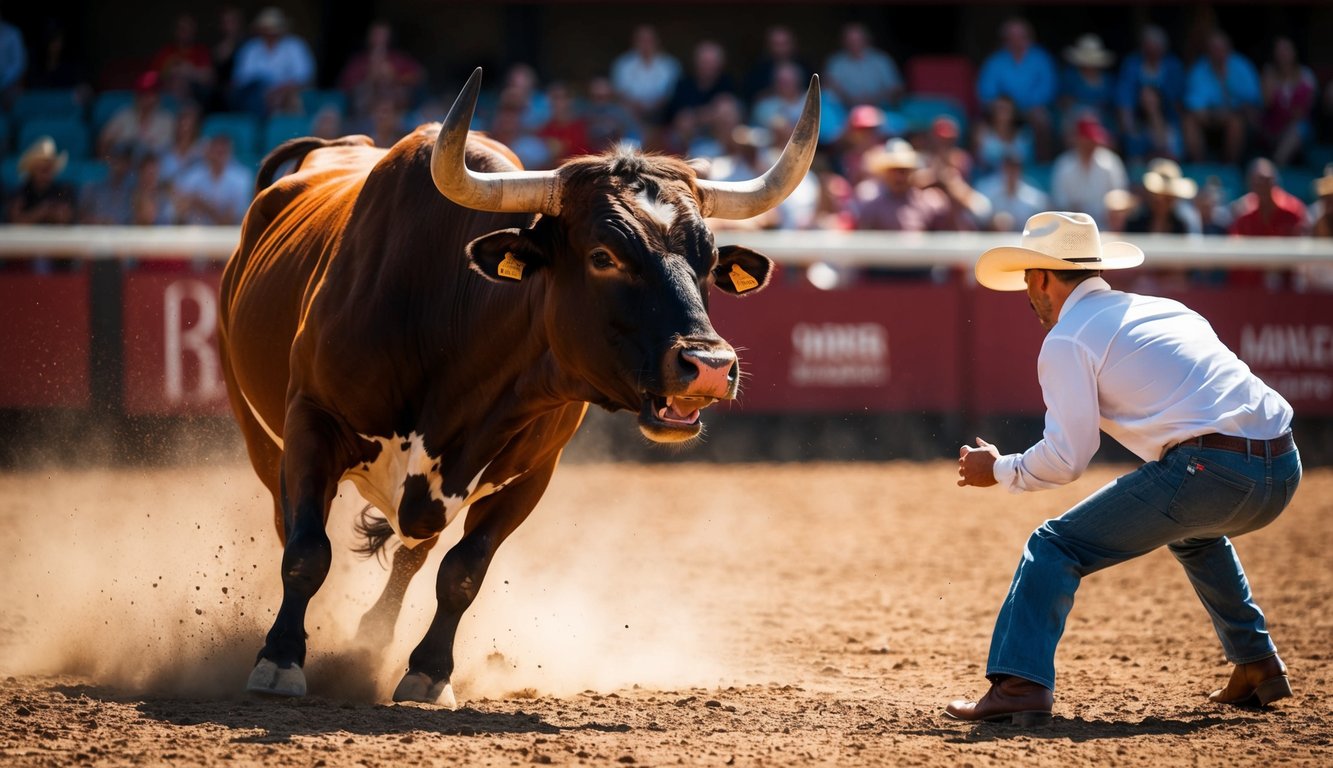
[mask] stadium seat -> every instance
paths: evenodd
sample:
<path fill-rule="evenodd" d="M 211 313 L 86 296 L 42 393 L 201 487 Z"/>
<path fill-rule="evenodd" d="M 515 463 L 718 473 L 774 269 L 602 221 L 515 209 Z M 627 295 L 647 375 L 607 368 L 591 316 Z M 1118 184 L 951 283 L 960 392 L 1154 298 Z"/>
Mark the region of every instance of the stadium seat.
<path fill-rule="evenodd" d="M 941 115 L 947 115 L 953 118 L 958 124 L 960 132 L 960 143 L 966 144 L 967 117 L 965 108 L 953 98 L 942 96 L 914 95 L 903 97 L 897 112 L 906 119 L 908 132 L 928 130 L 934 120 Z"/>
<path fill-rule="evenodd" d="M 1322 175 L 1322 166 L 1318 169 L 1306 166 L 1293 166 L 1279 169 L 1279 182 L 1285 190 L 1307 204 L 1313 203 L 1317 198 L 1314 188 L 1314 181 Z"/>
<path fill-rule="evenodd" d="M 918 55 L 906 61 L 906 88 L 910 94 L 942 96 L 950 98 L 963 107 L 968 114 L 975 110 L 976 98 L 975 88 L 976 70 L 971 60 L 964 56 L 942 55 Z"/>
<path fill-rule="evenodd" d="M 80 118 L 34 118 L 23 123 L 18 134 L 18 140 L 15 147 L 16 153 L 20 154 L 41 136 L 50 136 L 55 142 L 59 151 L 67 151 L 71 159 L 80 159 L 88 156 L 91 148 L 90 133 L 86 124 Z"/>
<path fill-rule="evenodd" d="M 326 106 L 332 105 L 344 116 L 347 112 L 347 97 L 342 91 L 329 89 L 330 90 L 309 89 L 301 93 L 302 107 L 307 115 L 313 115 Z"/>
<path fill-rule="evenodd" d="M 231 136 L 234 152 L 238 159 L 252 157 L 256 154 L 259 137 L 258 119 L 249 113 L 232 112 L 234 113 L 215 113 L 205 117 L 201 125 L 201 135 L 206 138 L 221 134 Z"/>
<path fill-rule="evenodd" d="M 95 133 L 100 133 L 103 127 L 118 110 L 134 102 L 134 92 L 130 90 L 112 90 L 101 92 L 94 98 L 91 109 L 91 127 Z"/>
<path fill-rule="evenodd" d="M 23 92 L 16 97 L 10 112 L 12 117 L 20 123 L 37 118 L 58 118 L 73 119 L 82 118 L 83 108 L 77 97 L 77 92 L 72 89 L 34 89 Z"/>
<path fill-rule="evenodd" d="M 308 136 L 311 130 L 312 118 L 304 115 L 275 115 L 268 120 L 265 126 L 261 154 L 265 154 L 284 141 L 297 137 Z"/>
<path fill-rule="evenodd" d="M 1314 144 L 1308 147 L 1305 152 L 1307 164 L 1316 169 L 1322 169 L 1326 166 L 1333 163 L 1333 145 Z"/>
<path fill-rule="evenodd" d="M 109 170 L 105 162 L 89 159 L 82 160 L 71 160 L 61 177 L 73 185 L 77 190 L 82 191 L 83 187 L 89 183 L 106 179 L 109 174 Z"/>
<path fill-rule="evenodd" d="M 1053 172 L 1053 165 L 1049 164 L 1034 164 L 1024 167 L 1023 178 L 1035 187 L 1049 194 L 1051 190 L 1051 184 Z"/>
<path fill-rule="evenodd" d="M 1194 180 L 1200 185 L 1204 184 L 1209 177 L 1217 177 L 1222 189 L 1221 198 L 1224 203 L 1237 199 L 1248 191 L 1243 172 L 1239 166 L 1225 163 L 1194 163 L 1182 165 L 1183 175 Z"/>
<path fill-rule="evenodd" d="M 6 114 L 0 113 L 0 156 L 10 154 L 14 152 L 13 145 L 13 126 L 9 118 Z"/>

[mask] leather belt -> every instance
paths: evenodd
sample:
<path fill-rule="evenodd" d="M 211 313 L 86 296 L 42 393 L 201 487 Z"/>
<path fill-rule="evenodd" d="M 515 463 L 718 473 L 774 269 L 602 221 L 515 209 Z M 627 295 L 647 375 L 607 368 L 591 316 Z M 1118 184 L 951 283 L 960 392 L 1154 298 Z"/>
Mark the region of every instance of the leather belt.
<path fill-rule="evenodd" d="M 1296 450 L 1293 434 L 1289 431 L 1279 437 L 1267 440 L 1250 439 L 1214 433 L 1207 434 L 1183 441 L 1179 445 L 1193 445 L 1201 448 L 1221 450 L 1259 457 L 1277 457 Z"/>

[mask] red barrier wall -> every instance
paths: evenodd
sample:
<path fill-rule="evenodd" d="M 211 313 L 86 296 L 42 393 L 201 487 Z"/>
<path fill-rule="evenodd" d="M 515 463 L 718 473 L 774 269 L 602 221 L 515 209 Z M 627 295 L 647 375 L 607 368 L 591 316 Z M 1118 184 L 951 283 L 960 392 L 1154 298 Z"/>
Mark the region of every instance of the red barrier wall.
<path fill-rule="evenodd" d="M 90 403 L 90 323 L 89 282 L 86 272 L 40 276 L 25 274 L 0 274 L 0 408 L 88 407 Z"/>
<path fill-rule="evenodd" d="M 126 276 L 123 287 L 124 317 L 123 349 L 124 371 L 123 407 L 128 414 L 184 415 L 197 413 L 222 414 L 229 411 L 217 344 L 219 269 L 200 273 L 143 273 Z"/>

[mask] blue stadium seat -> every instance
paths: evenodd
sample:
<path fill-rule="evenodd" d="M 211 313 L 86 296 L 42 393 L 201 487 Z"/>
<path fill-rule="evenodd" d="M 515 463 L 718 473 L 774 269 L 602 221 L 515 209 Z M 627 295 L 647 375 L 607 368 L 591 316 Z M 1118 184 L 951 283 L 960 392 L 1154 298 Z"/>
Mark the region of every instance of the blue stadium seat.
<path fill-rule="evenodd" d="M 106 163 L 98 160 L 85 159 L 76 161 L 71 159 L 61 177 L 74 185 L 77 190 L 81 191 L 86 184 L 106 179 L 110 173 Z"/>
<path fill-rule="evenodd" d="M 234 113 L 217 113 L 206 116 L 201 125 L 201 134 L 205 139 L 222 133 L 231 137 L 235 154 L 239 158 L 247 158 L 255 155 L 258 147 L 259 133 L 258 119 L 249 113 L 232 112 Z"/>
<path fill-rule="evenodd" d="M 1292 166 L 1285 168 L 1279 169 L 1279 182 L 1285 190 L 1307 204 L 1313 203 L 1317 198 L 1314 188 L 1314 181 L 1322 175 L 1322 167 L 1318 169 L 1305 166 Z"/>
<path fill-rule="evenodd" d="M 99 93 L 94 99 L 91 109 L 91 126 L 94 131 L 99 133 L 112 116 L 120 109 L 133 103 L 135 96 L 133 90 L 112 90 Z"/>
<path fill-rule="evenodd" d="M 20 154 L 41 136 L 50 136 L 55 142 L 59 151 L 67 151 L 72 159 L 80 159 L 89 156 L 91 145 L 89 128 L 80 118 L 35 118 L 24 122 L 21 127 L 15 149 Z"/>
<path fill-rule="evenodd" d="M 310 89 L 303 91 L 300 95 L 304 111 L 308 115 L 313 115 L 325 106 L 331 105 L 337 108 L 340 114 L 346 115 L 348 106 L 346 96 L 342 91 L 330 89 L 328 90 Z"/>
<path fill-rule="evenodd" d="M 83 114 L 83 106 L 78 100 L 76 91 L 72 89 L 34 89 L 23 92 L 16 97 L 10 112 L 16 121 L 21 122 L 38 118 L 81 118 Z"/>
<path fill-rule="evenodd" d="M 1308 147 L 1305 152 L 1307 164 L 1316 169 L 1322 169 L 1326 166 L 1333 163 L 1333 145 L 1327 145 L 1315 144 Z"/>
<path fill-rule="evenodd" d="M 942 115 L 951 116 L 959 126 L 961 144 L 966 144 L 966 111 L 962 104 L 951 98 L 944 96 L 909 95 L 903 98 L 897 111 L 906 118 L 909 132 L 928 130 L 935 119 Z"/>
<path fill-rule="evenodd" d="M 284 141 L 293 138 L 308 136 L 311 130 L 312 118 L 304 115 L 276 115 L 269 118 L 265 126 L 261 154 L 265 154 Z"/>
<path fill-rule="evenodd" d="M 1053 170 L 1053 165 L 1049 164 L 1035 164 L 1024 167 L 1023 178 L 1035 187 L 1049 194 L 1051 191 L 1051 185 Z"/>

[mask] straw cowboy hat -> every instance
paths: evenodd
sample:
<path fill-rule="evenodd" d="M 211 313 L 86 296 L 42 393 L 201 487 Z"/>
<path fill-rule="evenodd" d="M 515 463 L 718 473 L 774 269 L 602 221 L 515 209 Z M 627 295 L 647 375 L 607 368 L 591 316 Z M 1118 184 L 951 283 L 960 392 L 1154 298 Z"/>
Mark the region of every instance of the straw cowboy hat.
<path fill-rule="evenodd" d="M 920 166 L 919 157 L 916 151 L 908 141 L 898 138 L 891 138 L 881 147 L 876 148 L 866 154 L 864 161 L 866 169 L 873 174 L 893 169 L 904 169 L 915 170 Z"/>
<path fill-rule="evenodd" d="M 1079 37 L 1073 46 L 1069 46 L 1064 49 L 1064 56 L 1067 61 L 1077 67 L 1085 67 L 1102 68 L 1109 67 L 1115 59 L 1114 53 L 1105 48 L 1100 37 L 1095 34 L 1086 34 Z"/>
<path fill-rule="evenodd" d="M 1027 220 L 1019 246 L 1003 246 L 990 249 L 983 253 L 976 264 L 975 272 L 978 283 L 993 290 L 1014 291 L 1025 290 L 1024 269 L 1075 270 L 1105 270 L 1135 267 L 1143 262 L 1144 254 L 1138 247 L 1126 242 L 1101 242 L 1097 226 L 1092 217 L 1085 213 L 1063 212 L 1045 212 L 1036 214 Z"/>
<path fill-rule="evenodd" d="M 53 161 L 55 173 L 59 174 L 66 166 L 68 159 L 68 152 L 64 151 L 58 152 L 54 139 L 49 136 L 40 136 L 22 154 L 18 162 L 18 171 L 21 176 L 26 176 L 30 174 L 34 164 L 43 160 Z"/>
<path fill-rule="evenodd" d="M 1325 167 L 1323 176 L 1314 180 L 1313 185 L 1317 195 L 1321 197 L 1333 195 L 1333 164 L 1330 164 Z"/>
<path fill-rule="evenodd" d="M 1180 166 L 1174 161 L 1162 157 L 1151 161 L 1146 172 L 1142 178 L 1144 188 L 1151 193 L 1187 200 L 1194 199 L 1199 188 L 1194 180 L 1184 177 Z"/>

